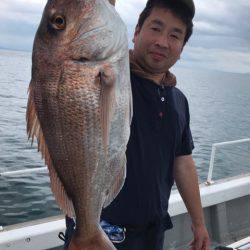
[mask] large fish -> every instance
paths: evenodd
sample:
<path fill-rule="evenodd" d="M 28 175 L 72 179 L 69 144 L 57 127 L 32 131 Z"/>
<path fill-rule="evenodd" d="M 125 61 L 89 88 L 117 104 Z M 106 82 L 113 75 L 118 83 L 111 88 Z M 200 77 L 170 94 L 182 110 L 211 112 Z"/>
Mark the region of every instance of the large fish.
<path fill-rule="evenodd" d="M 49 170 L 52 191 L 58 204 L 65 214 L 76 217 L 76 230 L 70 245 L 69 249 L 116 249 L 99 226 L 100 215 L 102 208 L 107 205 L 116 197 L 124 182 L 126 170 L 126 145 L 129 138 L 131 114 L 131 92 L 128 55 L 128 47 L 126 27 L 115 10 L 114 1 L 102 0 L 48 0 L 34 42 L 32 60 L 32 77 L 29 88 L 29 97 L 27 111 L 27 129 L 29 137 L 38 139 L 38 146 L 44 158 Z"/>

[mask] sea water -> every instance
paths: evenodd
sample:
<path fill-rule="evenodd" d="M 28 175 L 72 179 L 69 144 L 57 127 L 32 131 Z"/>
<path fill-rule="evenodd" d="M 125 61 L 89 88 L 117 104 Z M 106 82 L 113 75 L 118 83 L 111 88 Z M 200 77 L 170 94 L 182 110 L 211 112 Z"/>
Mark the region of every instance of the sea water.
<path fill-rule="evenodd" d="M 235 74 L 204 70 L 189 69 L 178 67 L 173 70 L 177 78 L 177 87 L 181 89 L 188 98 L 191 118 L 191 128 L 195 146 L 193 154 L 199 177 L 199 182 L 204 182 L 207 176 L 212 144 L 219 142 L 250 138 L 250 74 Z M 27 138 L 25 117 L 27 101 L 27 91 L 31 74 L 31 53 L 4 50 L 0 50 L 0 172 L 18 170 L 45 166 L 41 156 L 37 151 L 36 142 L 32 147 Z M 49 178 L 46 173 L 37 173 L 25 176 L 7 177 L 0 177 L 0 225 L 3 226 L 35 219 L 56 215 L 60 213 L 50 189 Z M 224 178 L 249 172 L 250 166 L 250 143 L 225 146 L 218 149 L 215 160 L 214 171 L 214 180 Z"/>

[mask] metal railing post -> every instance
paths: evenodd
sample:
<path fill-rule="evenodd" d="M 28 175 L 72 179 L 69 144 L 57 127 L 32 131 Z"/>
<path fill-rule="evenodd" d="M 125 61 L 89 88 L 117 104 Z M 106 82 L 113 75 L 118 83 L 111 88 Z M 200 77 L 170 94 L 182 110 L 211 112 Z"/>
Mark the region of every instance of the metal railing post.
<path fill-rule="evenodd" d="M 212 178 L 214 166 L 214 162 L 215 158 L 216 148 L 220 146 L 229 145 L 237 144 L 246 142 L 250 142 L 250 138 L 246 138 L 246 139 L 237 140 L 233 141 L 229 141 L 225 142 L 217 143 L 212 144 L 212 148 L 210 160 L 208 175 L 206 183 L 206 185 L 210 185 L 214 183 L 214 181 L 212 181 Z"/>
<path fill-rule="evenodd" d="M 207 179 L 206 184 L 209 185 L 213 184 L 212 178 L 214 163 L 216 150 L 216 146 L 214 143 L 212 146 L 211 156 L 210 159 L 209 170 Z"/>

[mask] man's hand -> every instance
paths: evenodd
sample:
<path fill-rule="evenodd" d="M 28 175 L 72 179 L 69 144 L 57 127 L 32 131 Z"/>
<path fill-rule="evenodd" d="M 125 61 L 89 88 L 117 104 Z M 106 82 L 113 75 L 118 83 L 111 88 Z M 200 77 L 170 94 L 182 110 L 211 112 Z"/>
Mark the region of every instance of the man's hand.
<path fill-rule="evenodd" d="M 192 220 L 192 230 L 194 235 L 194 239 L 190 245 L 192 250 L 210 250 L 209 241 L 209 236 L 205 226 L 205 222 L 201 202 L 199 191 L 198 179 L 195 166 L 192 155 L 187 155 L 183 156 L 177 156 L 175 160 L 174 171 L 174 177 L 179 191 L 184 201 Z"/>
<path fill-rule="evenodd" d="M 194 236 L 194 238 L 190 244 L 190 249 L 193 250 L 210 250 L 210 244 L 209 235 L 207 231 L 205 225 L 197 226 L 192 225 L 191 229 L 192 229 Z"/>

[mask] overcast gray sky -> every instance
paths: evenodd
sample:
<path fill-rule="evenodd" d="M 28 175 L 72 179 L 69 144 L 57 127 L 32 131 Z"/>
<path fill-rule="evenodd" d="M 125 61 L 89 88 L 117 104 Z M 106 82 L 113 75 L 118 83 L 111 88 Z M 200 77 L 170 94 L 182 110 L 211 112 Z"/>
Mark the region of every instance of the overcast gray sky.
<path fill-rule="evenodd" d="M 194 34 L 189 42 L 186 46 L 179 64 L 186 67 L 193 67 L 239 73 L 250 73 L 250 0 L 195 0 L 196 10 Z M 21 50 L 31 50 L 34 36 L 41 17 L 42 12 L 47 0 L 0 0 L 0 47 Z M 130 43 L 131 41 L 134 28 L 139 14 L 145 5 L 146 0 L 117 0 L 116 8 L 127 25 Z"/>

